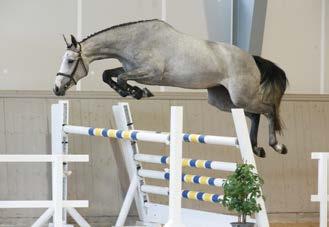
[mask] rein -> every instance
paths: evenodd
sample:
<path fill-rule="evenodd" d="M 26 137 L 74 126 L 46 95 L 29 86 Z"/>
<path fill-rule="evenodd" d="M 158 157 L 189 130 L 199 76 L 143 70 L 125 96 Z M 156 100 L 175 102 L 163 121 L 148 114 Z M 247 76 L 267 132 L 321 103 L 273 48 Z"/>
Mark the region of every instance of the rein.
<path fill-rule="evenodd" d="M 70 84 L 73 80 L 73 82 L 76 86 L 77 82 L 74 78 L 74 75 L 81 60 L 81 62 L 83 67 L 86 73 L 87 73 L 87 70 L 85 65 L 81 56 L 81 52 L 77 53 L 79 54 L 77 60 L 77 61 L 72 72 L 70 73 L 72 74 L 68 74 L 59 72 L 55 75 L 58 76 L 62 76 L 67 77 L 71 80 L 69 82 Z"/>

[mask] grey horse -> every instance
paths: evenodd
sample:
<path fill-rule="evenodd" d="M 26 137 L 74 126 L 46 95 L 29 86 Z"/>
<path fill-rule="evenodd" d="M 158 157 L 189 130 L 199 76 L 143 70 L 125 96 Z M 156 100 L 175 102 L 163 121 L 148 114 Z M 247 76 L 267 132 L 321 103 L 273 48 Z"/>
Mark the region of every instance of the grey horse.
<path fill-rule="evenodd" d="M 105 70 L 103 74 L 103 81 L 123 97 L 131 96 L 137 99 L 154 95 L 146 88 L 142 89 L 137 86 L 132 86 L 126 82 L 132 80 L 142 84 L 152 85 L 171 86 L 192 89 L 208 89 L 208 102 L 219 109 L 225 111 L 229 111 L 233 108 L 244 108 L 246 114 L 251 120 L 250 137 L 254 153 L 260 157 L 265 157 L 265 152 L 263 148 L 257 146 L 257 137 L 260 117 L 262 113 L 267 117 L 269 124 L 269 144 L 277 153 L 286 154 L 287 150 L 285 145 L 278 143 L 275 132 L 281 132 L 282 128 L 279 112 L 280 103 L 288 82 L 284 71 L 270 61 L 257 56 L 252 56 L 235 46 L 224 43 L 201 40 L 182 33 L 176 30 L 168 24 L 160 20 L 145 20 L 118 25 L 102 30 L 91 35 L 79 42 L 72 35 L 70 44 L 64 37 L 67 47 L 60 69 L 55 79 L 54 92 L 57 96 L 64 96 L 67 89 L 74 85 L 82 78 L 87 76 L 90 63 L 97 60 L 112 58 L 121 61 L 122 67 Z"/>

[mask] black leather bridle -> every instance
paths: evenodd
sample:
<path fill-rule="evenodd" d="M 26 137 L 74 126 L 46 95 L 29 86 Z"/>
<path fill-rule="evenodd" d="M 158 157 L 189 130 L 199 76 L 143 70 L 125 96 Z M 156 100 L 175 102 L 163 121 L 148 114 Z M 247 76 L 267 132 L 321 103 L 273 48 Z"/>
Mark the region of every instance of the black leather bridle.
<path fill-rule="evenodd" d="M 72 80 L 75 85 L 77 84 L 77 82 L 74 78 L 74 75 L 81 60 L 81 63 L 86 73 L 88 72 L 86 67 L 81 56 L 81 52 L 76 52 L 78 55 L 78 59 L 77 57 L 76 63 L 72 72 L 70 73 L 72 74 L 68 74 L 59 72 L 55 75 L 57 76 L 61 76 L 68 77 L 70 80 L 68 84 L 71 84 Z"/>

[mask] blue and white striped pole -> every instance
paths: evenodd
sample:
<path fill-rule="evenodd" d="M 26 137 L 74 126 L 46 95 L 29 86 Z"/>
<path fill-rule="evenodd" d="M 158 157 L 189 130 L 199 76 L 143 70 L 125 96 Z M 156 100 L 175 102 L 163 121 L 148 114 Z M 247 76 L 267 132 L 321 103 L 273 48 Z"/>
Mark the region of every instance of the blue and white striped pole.
<path fill-rule="evenodd" d="M 237 167 L 237 163 L 229 162 L 225 162 L 209 160 L 193 159 L 185 159 L 185 157 L 182 161 L 182 165 L 183 167 L 187 167 L 203 169 L 208 169 L 224 171 L 233 172 L 235 171 Z M 160 164 L 164 165 L 169 164 L 170 160 L 169 156 L 154 155 L 146 154 L 137 154 L 133 157 L 136 161 L 149 163 Z"/>

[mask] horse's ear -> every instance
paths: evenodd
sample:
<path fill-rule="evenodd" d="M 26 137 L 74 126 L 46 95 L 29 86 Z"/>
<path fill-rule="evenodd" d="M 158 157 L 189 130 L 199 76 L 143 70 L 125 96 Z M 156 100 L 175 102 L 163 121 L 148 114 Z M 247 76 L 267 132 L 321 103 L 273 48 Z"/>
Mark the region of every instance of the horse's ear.
<path fill-rule="evenodd" d="M 71 42 L 76 49 L 78 45 L 78 43 L 75 37 L 71 34 Z"/>
<path fill-rule="evenodd" d="M 69 45 L 69 44 L 64 34 L 63 33 L 63 38 L 67 46 L 68 49 Z"/>

